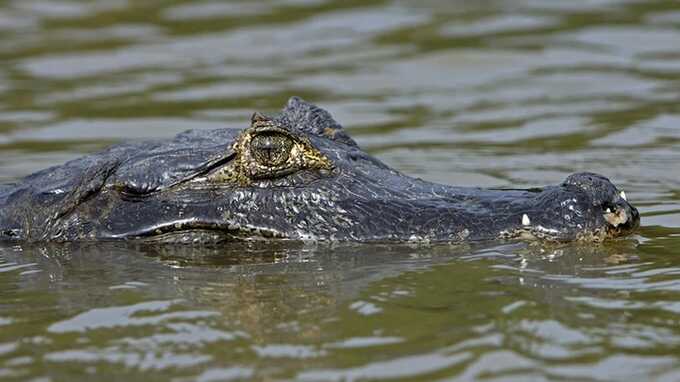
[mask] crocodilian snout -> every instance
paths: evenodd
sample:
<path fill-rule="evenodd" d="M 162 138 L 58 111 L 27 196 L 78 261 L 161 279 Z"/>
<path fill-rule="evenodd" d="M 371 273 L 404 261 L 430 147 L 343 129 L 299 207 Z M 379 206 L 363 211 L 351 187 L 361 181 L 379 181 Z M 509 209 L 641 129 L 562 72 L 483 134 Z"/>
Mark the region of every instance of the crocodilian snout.
<path fill-rule="evenodd" d="M 621 191 L 613 201 L 603 203 L 603 217 L 607 224 L 607 232 L 610 237 L 626 236 L 638 228 L 640 223 L 640 216 L 638 210 L 629 203 L 626 197 L 625 192 Z"/>
<path fill-rule="evenodd" d="M 573 174 L 566 179 L 564 183 L 566 187 L 576 187 L 586 194 L 591 201 L 594 213 L 602 215 L 596 217 L 596 233 L 604 233 L 606 237 L 615 237 L 624 236 L 630 233 L 639 227 L 640 221 L 640 216 L 638 210 L 630 204 L 624 191 L 617 188 L 610 180 L 603 176 L 598 174 L 585 172 Z"/>

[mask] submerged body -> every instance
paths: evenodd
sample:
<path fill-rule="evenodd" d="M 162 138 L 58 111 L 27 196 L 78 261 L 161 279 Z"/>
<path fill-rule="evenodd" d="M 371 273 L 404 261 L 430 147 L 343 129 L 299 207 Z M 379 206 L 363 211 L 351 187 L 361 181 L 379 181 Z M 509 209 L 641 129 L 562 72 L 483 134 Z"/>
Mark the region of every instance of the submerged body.
<path fill-rule="evenodd" d="M 239 240 L 270 239 L 357 241 L 432 241 L 455 242 L 531 236 L 551 240 L 599 240 L 628 234 L 639 226 L 639 213 L 609 180 L 597 174 L 581 173 L 569 176 L 562 184 L 527 190 L 498 190 L 446 186 L 409 177 L 394 170 L 362 151 L 326 111 L 294 97 L 277 117 L 269 118 L 255 113 L 249 128 L 185 132 L 171 140 L 120 145 L 28 176 L 16 184 L 0 186 L 0 240 L 59 241 L 139 239 L 163 242 L 201 243 Z"/>

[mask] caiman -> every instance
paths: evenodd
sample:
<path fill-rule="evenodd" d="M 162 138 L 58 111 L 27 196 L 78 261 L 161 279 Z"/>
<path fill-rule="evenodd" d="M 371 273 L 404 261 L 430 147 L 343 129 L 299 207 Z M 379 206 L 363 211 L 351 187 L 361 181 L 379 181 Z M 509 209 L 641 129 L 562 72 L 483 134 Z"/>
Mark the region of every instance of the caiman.
<path fill-rule="evenodd" d="M 100 152 L 31 174 L 14 184 L 0 186 L 0 240 L 33 242 L 52 241 L 140 240 L 157 242 L 202 244 L 247 240 L 345 241 L 366 242 L 456 242 L 524 238 L 556 241 L 596 241 L 628 235 L 640 225 L 639 213 L 626 199 L 625 194 L 603 176 L 592 173 L 578 173 L 568 176 L 561 184 L 531 189 L 490 189 L 458 187 L 433 183 L 405 175 L 364 152 L 328 112 L 293 96 L 279 115 L 269 117 L 259 113 L 253 114 L 248 128 L 184 132 L 169 140 L 118 144 Z"/>

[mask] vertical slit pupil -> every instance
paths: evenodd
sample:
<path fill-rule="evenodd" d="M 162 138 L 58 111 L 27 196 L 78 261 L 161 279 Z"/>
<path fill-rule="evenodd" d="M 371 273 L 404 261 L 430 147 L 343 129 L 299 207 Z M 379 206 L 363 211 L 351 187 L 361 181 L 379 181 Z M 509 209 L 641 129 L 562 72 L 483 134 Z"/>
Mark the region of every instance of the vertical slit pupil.
<path fill-rule="evenodd" d="M 256 160 L 262 165 L 271 166 L 276 166 L 282 164 L 288 160 L 290 150 L 292 147 L 292 142 L 290 138 L 281 134 L 261 134 L 254 137 L 251 143 L 251 151 Z"/>

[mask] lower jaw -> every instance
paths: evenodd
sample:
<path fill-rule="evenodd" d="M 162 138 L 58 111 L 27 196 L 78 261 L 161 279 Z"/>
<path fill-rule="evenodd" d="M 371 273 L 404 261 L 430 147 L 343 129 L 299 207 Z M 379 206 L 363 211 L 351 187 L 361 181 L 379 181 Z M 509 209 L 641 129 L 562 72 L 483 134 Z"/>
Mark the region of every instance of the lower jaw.
<path fill-rule="evenodd" d="M 625 227 L 621 228 L 613 227 L 608 227 L 607 230 L 607 234 L 608 238 L 621 238 L 627 236 L 628 236 L 634 233 L 638 227 L 639 226 L 634 226 L 636 227 Z"/>
<path fill-rule="evenodd" d="M 235 229 L 226 229 L 219 227 L 215 229 L 207 228 L 195 228 L 162 232 L 155 232 L 151 234 L 127 238 L 132 239 L 138 239 L 147 243 L 170 244 L 203 245 L 210 245 L 228 242 L 237 242 L 283 240 L 290 239 L 278 232 L 250 227 Z M 567 233 L 550 230 L 533 228 L 521 228 L 501 232 L 497 239 L 516 239 L 555 242 L 568 242 L 572 241 L 591 242 L 597 242 L 622 237 L 630 234 L 635 230 L 627 227 L 615 227 L 609 226 L 587 231 Z M 467 240 L 456 239 L 449 242 L 463 242 Z M 410 240 L 402 240 L 406 243 Z"/>
<path fill-rule="evenodd" d="M 279 233 L 265 229 L 251 228 L 226 229 L 223 227 L 217 227 L 213 229 L 209 228 L 193 228 L 167 231 L 163 232 L 154 232 L 144 235 L 128 237 L 128 239 L 138 239 L 146 243 L 169 244 L 204 245 L 210 245 L 231 242 L 262 241 L 287 239 Z"/>
<path fill-rule="evenodd" d="M 140 237 L 141 241 L 146 243 L 165 244 L 206 245 L 217 244 L 232 241 L 235 239 L 229 234 L 225 232 L 214 230 L 189 230 L 187 231 L 173 231 L 151 236 Z"/>
<path fill-rule="evenodd" d="M 499 236 L 500 239 L 514 239 L 531 240 L 553 242 L 598 242 L 623 236 L 627 234 L 612 227 L 604 227 L 586 231 L 574 232 L 562 232 L 554 230 L 541 229 L 534 227 L 528 228 L 519 228 L 512 230 L 502 231 Z"/>

